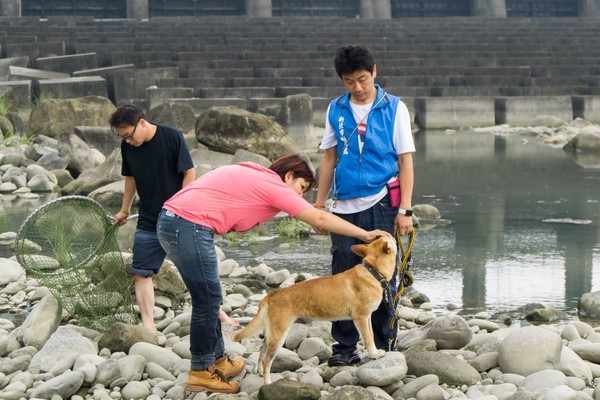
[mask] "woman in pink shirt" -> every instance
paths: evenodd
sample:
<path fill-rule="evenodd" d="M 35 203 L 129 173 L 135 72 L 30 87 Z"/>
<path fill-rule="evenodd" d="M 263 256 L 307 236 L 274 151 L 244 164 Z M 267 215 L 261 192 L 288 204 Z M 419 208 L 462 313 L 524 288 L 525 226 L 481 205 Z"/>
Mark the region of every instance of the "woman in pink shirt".
<path fill-rule="evenodd" d="M 167 254 L 177 267 L 191 295 L 192 307 L 190 346 L 192 357 L 187 389 L 194 391 L 207 390 L 213 392 L 236 393 L 239 389 L 239 383 L 226 380 L 240 373 L 244 368 L 244 362 L 241 358 L 231 359 L 224 353 L 224 344 L 219 317 L 222 296 L 221 285 L 218 274 L 218 261 L 214 243 L 214 234 L 246 231 L 284 211 L 295 218 L 322 229 L 370 242 L 381 236 L 390 236 L 383 230 L 366 231 L 325 211 L 315 208 L 302 197 L 315 182 L 314 174 L 306 161 L 298 155 L 290 155 L 278 159 L 268 168 L 250 162 L 221 167 L 207 173 L 185 187 L 166 202 L 158 219 L 157 230 L 159 241 Z"/>

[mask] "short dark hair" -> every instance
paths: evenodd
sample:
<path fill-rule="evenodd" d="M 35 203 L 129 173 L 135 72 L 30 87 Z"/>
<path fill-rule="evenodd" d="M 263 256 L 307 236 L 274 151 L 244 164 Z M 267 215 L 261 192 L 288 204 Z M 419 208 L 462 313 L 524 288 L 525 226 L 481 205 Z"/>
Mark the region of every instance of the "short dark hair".
<path fill-rule="evenodd" d="M 143 110 L 139 107 L 135 105 L 131 104 L 125 104 L 118 107 L 111 115 L 109 121 L 111 128 L 118 128 L 124 126 L 135 126 L 142 118 L 145 119 L 146 118 Z"/>
<path fill-rule="evenodd" d="M 368 48 L 358 45 L 360 46 L 345 46 L 338 49 L 334 61 L 335 70 L 339 77 L 341 78 L 343 74 L 351 74 L 360 70 L 365 70 L 373 74 L 375 63 L 373 55 Z"/>
<path fill-rule="evenodd" d="M 315 175 L 308 162 L 299 154 L 293 154 L 278 158 L 271 164 L 269 168 L 278 174 L 284 182 L 285 180 L 285 175 L 289 172 L 293 172 L 295 178 L 304 178 L 308 184 L 307 191 L 311 188 L 315 181 Z"/>

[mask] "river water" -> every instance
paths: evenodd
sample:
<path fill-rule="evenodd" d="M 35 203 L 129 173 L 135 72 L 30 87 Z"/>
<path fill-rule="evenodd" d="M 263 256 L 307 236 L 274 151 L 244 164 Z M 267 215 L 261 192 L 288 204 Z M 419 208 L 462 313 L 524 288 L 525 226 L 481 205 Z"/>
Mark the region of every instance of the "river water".
<path fill-rule="evenodd" d="M 440 210 L 444 222 L 432 228 L 418 230 L 412 252 L 414 261 L 411 271 L 415 280 L 414 288 L 428 295 L 435 309 L 442 310 L 452 303 L 461 314 L 473 314 L 479 311 L 494 313 L 508 312 L 529 303 L 539 303 L 576 315 L 577 301 L 583 293 L 600 290 L 600 169 L 584 169 L 574 158 L 559 148 L 552 147 L 536 136 L 512 135 L 503 136 L 462 130 L 452 134 L 441 131 L 419 131 L 416 135 L 414 204 L 432 204 Z M 312 235 L 305 239 L 283 239 L 268 234 L 264 236 L 242 236 L 238 239 L 218 241 L 228 258 L 235 259 L 240 265 L 255 266 L 263 262 L 275 269 L 286 268 L 293 272 L 307 272 L 319 275 L 328 274 L 330 267 L 329 240 L 327 236 Z M 12 200 L 5 195 L 1 204 L 0 229 L 16 231 L 28 214 L 52 196 L 46 196 L 38 201 Z M 119 232 L 121 247 L 126 251 L 131 245 L 131 230 Z M 0 256 L 10 256 L 10 249 L 0 248 Z M 266 225 L 273 231 L 280 221 L 276 220 Z"/>

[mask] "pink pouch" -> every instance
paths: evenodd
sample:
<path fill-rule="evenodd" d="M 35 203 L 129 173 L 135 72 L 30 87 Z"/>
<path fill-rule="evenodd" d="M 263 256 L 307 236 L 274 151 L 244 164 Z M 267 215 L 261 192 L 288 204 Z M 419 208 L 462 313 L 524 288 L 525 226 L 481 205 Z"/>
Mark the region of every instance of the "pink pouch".
<path fill-rule="evenodd" d="M 390 202 L 391 207 L 392 207 L 396 208 L 400 206 L 401 195 L 400 188 L 400 184 L 398 180 L 394 181 L 386 184 L 387 189 L 389 194 Z"/>

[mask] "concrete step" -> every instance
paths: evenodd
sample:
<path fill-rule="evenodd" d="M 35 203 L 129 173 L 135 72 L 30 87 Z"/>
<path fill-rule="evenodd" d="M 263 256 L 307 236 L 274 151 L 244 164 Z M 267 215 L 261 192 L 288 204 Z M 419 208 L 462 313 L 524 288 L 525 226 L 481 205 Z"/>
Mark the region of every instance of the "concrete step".
<path fill-rule="evenodd" d="M 201 98 L 240 98 L 244 99 L 255 98 L 270 98 L 275 97 L 276 91 L 276 87 L 229 87 L 227 88 L 199 88 L 197 96 Z"/>

